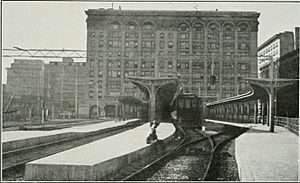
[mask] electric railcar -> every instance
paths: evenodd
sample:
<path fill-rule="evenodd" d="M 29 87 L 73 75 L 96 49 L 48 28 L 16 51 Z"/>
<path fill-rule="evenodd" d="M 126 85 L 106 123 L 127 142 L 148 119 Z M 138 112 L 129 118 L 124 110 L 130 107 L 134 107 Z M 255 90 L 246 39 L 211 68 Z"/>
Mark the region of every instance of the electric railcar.
<path fill-rule="evenodd" d="M 200 128 L 204 119 L 203 111 L 202 100 L 199 98 L 193 93 L 182 93 L 178 95 L 177 95 L 173 103 L 172 102 L 172 107 L 174 111 L 171 113 L 172 117 L 179 126 L 186 128 L 196 128 L 194 127 Z"/>

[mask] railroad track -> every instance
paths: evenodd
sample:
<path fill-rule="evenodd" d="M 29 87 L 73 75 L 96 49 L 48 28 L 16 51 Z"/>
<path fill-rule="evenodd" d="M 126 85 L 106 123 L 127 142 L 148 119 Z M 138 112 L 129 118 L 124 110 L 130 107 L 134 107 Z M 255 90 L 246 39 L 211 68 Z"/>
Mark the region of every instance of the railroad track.
<path fill-rule="evenodd" d="M 207 180 L 207 176 L 212 177 L 210 168 L 215 155 L 216 150 L 218 149 L 227 142 L 231 140 L 245 131 L 245 129 L 241 129 L 236 127 L 231 127 L 225 131 L 222 131 L 215 134 L 209 135 L 198 129 L 189 131 L 185 130 L 183 132 L 183 137 L 180 143 L 175 147 L 173 149 L 162 155 L 161 155 L 151 162 L 144 166 L 138 165 L 134 165 L 130 168 L 126 168 L 128 172 L 128 175 L 124 176 L 126 178 L 118 179 L 124 181 L 146 181 L 144 180 L 153 181 L 194 181 Z"/>
<path fill-rule="evenodd" d="M 78 136 L 72 138 L 60 140 L 34 146 L 26 147 L 28 148 L 19 149 L 2 153 L 3 160 L 2 161 L 2 173 L 3 177 L 1 178 L 5 181 L 18 180 L 23 180 L 24 176 L 25 168 L 25 164 L 31 161 L 35 160 L 54 154 L 73 148 L 110 136 L 117 134 L 136 127 L 144 123 L 140 122 L 132 122 L 125 125 L 110 128 L 92 132 L 88 133 L 83 133 Z"/>

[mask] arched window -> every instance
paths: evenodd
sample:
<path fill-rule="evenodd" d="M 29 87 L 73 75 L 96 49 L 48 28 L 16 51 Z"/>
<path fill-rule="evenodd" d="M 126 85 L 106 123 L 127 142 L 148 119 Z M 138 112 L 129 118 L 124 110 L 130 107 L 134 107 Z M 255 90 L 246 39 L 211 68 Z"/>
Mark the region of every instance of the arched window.
<path fill-rule="evenodd" d="M 187 23 L 183 22 L 179 24 L 179 30 L 181 31 L 185 31 L 189 30 L 189 25 Z"/>
<path fill-rule="evenodd" d="M 219 25 L 216 23 L 211 23 L 208 28 L 209 30 L 209 32 L 218 32 L 219 30 Z"/>
<path fill-rule="evenodd" d="M 146 30 L 153 30 L 155 28 L 154 24 L 150 22 L 147 22 L 143 24 L 143 29 Z"/>
<path fill-rule="evenodd" d="M 195 31 L 204 31 L 204 28 L 202 24 L 198 23 L 196 23 L 193 27 Z"/>
<path fill-rule="evenodd" d="M 137 29 L 137 24 L 134 22 L 130 22 L 126 25 L 126 29 L 130 30 L 134 30 Z"/>
<path fill-rule="evenodd" d="M 110 28 L 113 29 L 120 29 L 121 28 L 121 24 L 118 22 L 114 22 L 110 24 Z"/>
<path fill-rule="evenodd" d="M 249 30 L 249 28 L 247 24 L 246 23 L 243 23 L 239 24 L 239 26 L 238 31 L 241 32 L 248 32 Z"/>
<path fill-rule="evenodd" d="M 226 32 L 233 32 L 234 28 L 232 24 L 230 23 L 226 23 L 225 25 L 224 23 L 223 30 Z"/>

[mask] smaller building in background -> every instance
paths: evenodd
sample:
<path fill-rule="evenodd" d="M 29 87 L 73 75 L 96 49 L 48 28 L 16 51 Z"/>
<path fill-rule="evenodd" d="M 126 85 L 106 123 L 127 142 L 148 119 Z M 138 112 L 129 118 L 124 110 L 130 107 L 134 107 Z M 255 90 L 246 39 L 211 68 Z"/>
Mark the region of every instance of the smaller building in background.
<path fill-rule="evenodd" d="M 74 62 L 72 58 L 63 58 L 63 62 L 56 61 L 52 61 L 48 64 L 45 65 L 45 89 L 46 107 L 49 111 L 49 115 L 53 118 L 70 118 L 81 117 L 79 114 L 81 113 L 80 109 L 82 105 L 84 105 L 87 96 L 87 81 L 88 73 L 84 62 Z M 83 116 L 84 117 L 88 116 Z"/>
<path fill-rule="evenodd" d="M 42 60 L 22 59 L 15 59 L 10 68 L 7 68 L 7 80 L 6 93 L 11 95 L 14 94 L 14 97 L 19 98 L 23 95 L 28 95 L 40 98 L 41 97 L 43 97 L 44 74 L 44 63 Z"/>
<path fill-rule="evenodd" d="M 277 94 L 277 110 L 276 115 L 279 116 L 298 118 L 299 116 L 299 81 L 294 84 L 286 87 L 279 90 Z M 279 78 L 299 79 L 299 49 L 298 49 L 286 54 L 279 59 L 280 66 L 279 69 Z"/>
<path fill-rule="evenodd" d="M 275 35 L 262 44 L 258 49 L 258 73 L 260 78 L 269 78 L 269 71 L 272 59 L 274 66 L 274 77 L 278 77 L 278 71 L 279 65 L 278 59 L 285 54 L 290 52 L 294 50 L 294 36 L 293 32 L 286 31 L 286 32 L 279 33 Z"/>

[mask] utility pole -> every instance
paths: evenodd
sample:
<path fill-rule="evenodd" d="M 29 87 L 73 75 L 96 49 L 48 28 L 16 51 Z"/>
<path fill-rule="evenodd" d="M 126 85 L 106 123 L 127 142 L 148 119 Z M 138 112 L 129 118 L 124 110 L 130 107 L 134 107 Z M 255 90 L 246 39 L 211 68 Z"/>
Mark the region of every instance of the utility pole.
<path fill-rule="evenodd" d="M 61 109 L 63 109 L 63 92 L 64 78 L 64 65 L 62 65 L 61 81 Z"/>
<path fill-rule="evenodd" d="M 96 94 L 97 100 L 97 118 L 99 118 L 99 96 L 98 98 L 99 92 L 99 77 L 98 79 L 96 82 L 97 82 L 96 87 L 97 87 L 96 90 L 97 96 Z M 96 76 L 98 77 L 100 76 Z"/>
<path fill-rule="evenodd" d="M 75 117 L 77 120 L 78 116 L 78 65 L 76 65 L 75 78 Z"/>

